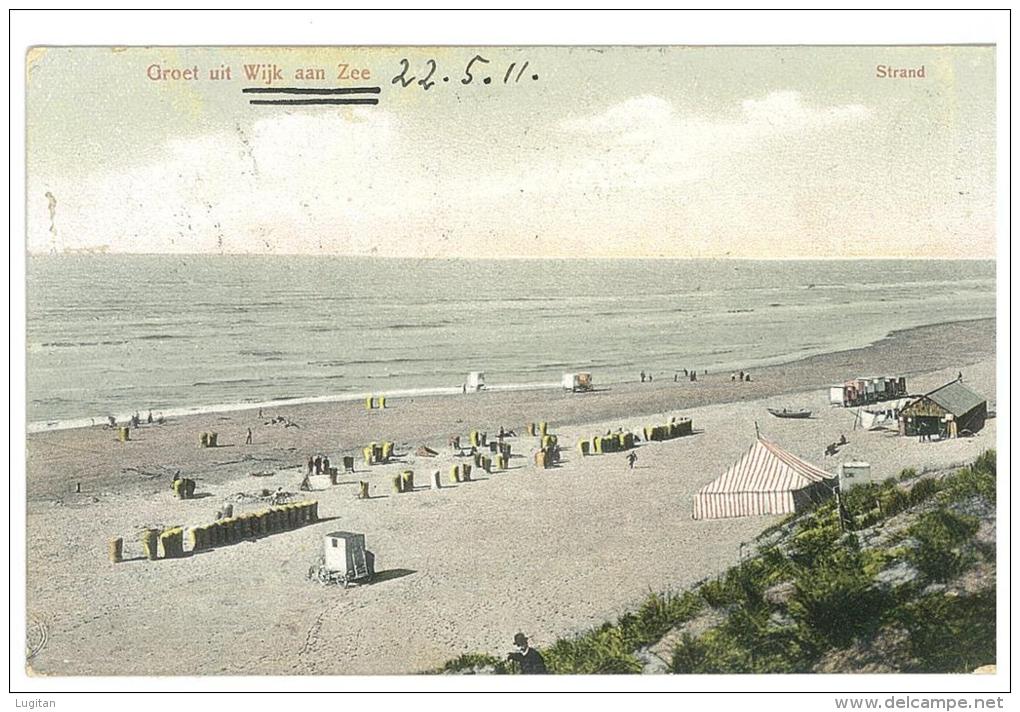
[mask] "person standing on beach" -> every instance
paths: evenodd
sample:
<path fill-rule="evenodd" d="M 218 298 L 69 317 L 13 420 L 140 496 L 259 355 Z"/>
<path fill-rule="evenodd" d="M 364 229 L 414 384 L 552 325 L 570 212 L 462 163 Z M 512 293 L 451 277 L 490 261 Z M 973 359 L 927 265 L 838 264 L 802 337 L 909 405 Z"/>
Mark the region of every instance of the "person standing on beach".
<path fill-rule="evenodd" d="M 253 442 L 253 434 L 251 429 L 250 426 L 247 430 L 247 434 L 245 444 L 250 446 Z"/>
<path fill-rule="evenodd" d="M 629 467 L 632 471 L 637 458 L 637 454 L 633 451 L 627 455 L 627 459 L 626 457 Z"/>
<path fill-rule="evenodd" d="M 518 651 L 509 653 L 506 660 L 518 663 L 522 674 L 548 674 L 542 655 L 536 650 L 529 647 L 528 639 L 524 634 L 519 632 L 514 637 L 514 644 Z"/>
<path fill-rule="evenodd" d="M 642 383 L 644 383 L 646 379 L 646 375 L 644 371 L 641 371 L 640 374 L 640 378 Z"/>

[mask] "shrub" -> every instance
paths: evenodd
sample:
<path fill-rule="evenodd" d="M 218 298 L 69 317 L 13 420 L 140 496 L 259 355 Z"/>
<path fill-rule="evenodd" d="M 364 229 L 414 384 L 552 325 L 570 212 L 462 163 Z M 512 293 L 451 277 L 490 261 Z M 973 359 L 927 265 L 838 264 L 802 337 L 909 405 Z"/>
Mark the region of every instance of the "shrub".
<path fill-rule="evenodd" d="M 842 533 L 837 520 L 832 522 L 815 523 L 811 526 L 801 527 L 794 536 L 789 555 L 794 562 L 803 567 L 812 567 L 816 561 L 825 557 L 836 544 Z"/>
<path fill-rule="evenodd" d="M 698 588 L 698 592 L 707 604 L 714 608 L 721 608 L 729 604 L 734 600 L 730 597 L 732 592 L 726 587 L 724 580 L 720 579 L 706 581 Z"/>
<path fill-rule="evenodd" d="M 949 501 L 956 501 L 973 496 L 981 496 L 994 505 L 996 501 L 996 457 L 994 449 L 981 454 L 972 466 L 961 469 L 949 478 L 945 488 Z"/>
<path fill-rule="evenodd" d="M 750 672 L 752 667 L 750 654 L 742 645 L 721 629 L 714 629 L 697 638 L 685 635 L 674 650 L 671 662 L 671 671 L 675 673 L 712 674 L 736 674 Z"/>
<path fill-rule="evenodd" d="M 982 665 L 996 663 L 996 588 L 992 586 L 974 595 L 952 597 L 936 594 L 925 597 L 903 608 L 896 617 L 911 633 L 911 654 L 917 660 L 916 668 L 904 672 L 939 673 L 967 673 Z"/>
<path fill-rule="evenodd" d="M 641 647 L 650 645 L 660 639 L 673 628 L 693 618 L 703 608 L 703 601 L 696 594 L 686 591 L 680 594 L 650 594 L 635 613 L 626 614 L 618 620 L 617 625 L 621 630 L 624 647 L 627 651 L 633 651 Z"/>
<path fill-rule="evenodd" d="M 684 634 L 674 649 L 670 666 L 671 672 L 678 674 L 694 674 L 706 672 L 706 669 L 710 654 L 708 645 L 699 638 L 695 638 L 688 634 Z"/>
<path fill-rule="evenodd" d="M 865 562 L 860 552 L 848 546 L 833 552 L 831 556 L 811 569 L 803 571 L 795 581 L 796 591 L 789 607 L 791 613 L 810 630 L 823 643 L 830 646 L 844 646 L 856 637 L 875 629 L 891 601 L 887 593 L 872 584 L 872 578 L 865 569 Z"/>
<path fill-rule="evenodd" d="M 934 478 L 923 478 L 914 484 L 909 493 L 909 499 L 912 506 L 919 504 L 929 499 L 939 492 L 940 488 L 939 484 Z"/>
<path fill-rule="evenodd" d="M 936 581 L 947 581 L 959 575 L 969 563 L 971 557 L 961 550 L 961 545 L 970 540 L 978 530 L 979 524 L 975 517 L 957 514 L 943 508 L 922 516 L 908 531 L 920 544 L 910 557 L 919 569 L 929 578 Z"/>
<path fill-rule="evenodd" d="M 444 664 L 438 672 L 459 673 L 472 673 L 478 670 L 491 667 L 495 674 L 507 674 L 509 670 L 504 662 L 490 655 L 482 654 L 468 653 L 460 656 Z"/>
<path fill-rule="evenodd" d="M 783 566 L 787 560 L 775 550 L 770 550 L 762 555 L 746 561 L 737 566 L 731 568 L 720 579 L 708 581 L 698 589 L 701 598 L 715 609 L 735 604 L 743 604 L 756 605 L 760 604 L 763 590 L 770 583 L 782 577 Z"/>
<path fill-rule="evenodd" d="M 642 665 L 627 648 L 620 628 L 611 624 L 606 624 L 577 638 L 560 640 L 542 652 L 549 672 L 560 674 L 632 674 L 641 672 Z"/>
<path fill-rule="evenodd" d="M 899 474 L 898 478 L 901 482 L 913 479 L 917 477 L 918 473 L 914 468 L 904 468 Z"/>
<path fill-rule="evenodd" d="M 972 466 L 974 470 L 980 473 L 996 475 L 996 451 L 993 449 L 985 451 L 978 456 Z"/>

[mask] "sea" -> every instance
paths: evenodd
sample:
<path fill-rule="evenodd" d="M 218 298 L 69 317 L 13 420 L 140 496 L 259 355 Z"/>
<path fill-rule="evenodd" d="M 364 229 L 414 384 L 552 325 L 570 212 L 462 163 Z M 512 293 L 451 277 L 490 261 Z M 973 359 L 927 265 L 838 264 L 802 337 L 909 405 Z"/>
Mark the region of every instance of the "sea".
<path fill-rule="evenodd" d="M 86 426 L 112 415 L 122 421 L 133 413 L 170 416 L 277 404 L 364 398 L 367 394 L 396 395 L 459 393 L 469 372 L 483 371 L 488 389 L 554 387 L 565 372 L 590 371 L 597 385 L 636 380 L 641 371 L 662 379 L 685 369 L 716 371 L 744 370 L 874 343 L 897 329 L 995 315 L 995 263 L 991 261 L 878 260 L 842 261 L 648 260 L 413 260 L 332 256 L 130 255 L 31 255 L 27 267 L 27 416 L 30 431 Z"/>

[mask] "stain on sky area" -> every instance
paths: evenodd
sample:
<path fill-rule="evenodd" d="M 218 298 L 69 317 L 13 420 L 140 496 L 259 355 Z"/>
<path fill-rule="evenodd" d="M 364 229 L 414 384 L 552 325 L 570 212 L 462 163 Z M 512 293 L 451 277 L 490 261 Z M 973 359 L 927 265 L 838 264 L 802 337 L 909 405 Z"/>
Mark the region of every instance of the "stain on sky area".
<path fill-rule="evenodd" d="M 57 201 L 54 195 L 49 190 L 45 194 L 48 203 L 49 225 L 49 229 L 51 240 L 51 249 L 56 249 L 56 239 L 57 235 L 56 230 L 55 220 Z"/>

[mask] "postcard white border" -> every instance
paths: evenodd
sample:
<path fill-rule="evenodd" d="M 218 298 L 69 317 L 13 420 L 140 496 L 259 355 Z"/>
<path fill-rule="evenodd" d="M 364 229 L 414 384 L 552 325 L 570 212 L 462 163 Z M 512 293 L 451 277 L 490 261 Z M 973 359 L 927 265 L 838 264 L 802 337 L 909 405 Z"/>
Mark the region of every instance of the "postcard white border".
<path fill-rule="evenodd" d="M 16 695 L 19 700 L 50 698 L 62 691 L 303 691 L 526 690 L 645 691 L 752 690 L 816 692 L 809 695 L 752 695 L 729 702 L 768 709 L 834 709 L 833 695 L 823 690 L 871 691 L 884 700 L 893 691 L 990 691 L 1008 688 L 1011 631 L 1007 627 L 1010 547 L 1007 510 L 999 510 L 999 667 L 997 676 L 702 676 L 547 678 L 452 677 L 148 678 L 27 678 L 23 668 L 25 537 L 24 429 L 25 375 L 25 176 L 24 85 L 26 48 L 35 45 L 407 45 L 722 44 L 997 44 L 998 138 L 998 400 L 1000 472 L 1009 473 L 1009 404 L 1014 395 L 1010 381 L 1009 122 L 1010 71 L 1009 16 L 1003 12 L 953 11 L 789 11 L 586 12 L 583 18 L 573 11 L 244 11 L 13 11 L 8 71 L 11 77 L 10 208 L 10 368 L 11 536 L 9 549 L 11 609 L 11 689 L 31 691 Z M 143 701 L 124 695 L 91 696 L 60 694 L 60 708 L 135 709 L 141 701 L 150 710 L 249 704 L 265 709 L 278 704 L 274 696 L 251 699 L 148 697 Z M 711 694 L 665 702 L 669 704 L 715 705 L 723 702 Z M 432 697 L 406 703 L 449 706 L 452 701 Z M 487 700 L 484 705 L 530 704 L 529 700 Z M 298 704 L 339 704 L 338 700 L 301 699 Z M 1000 478 L 1000 507 L 1009 500 Z M 373 703 L 345 698 L 344 704 Z"/>

